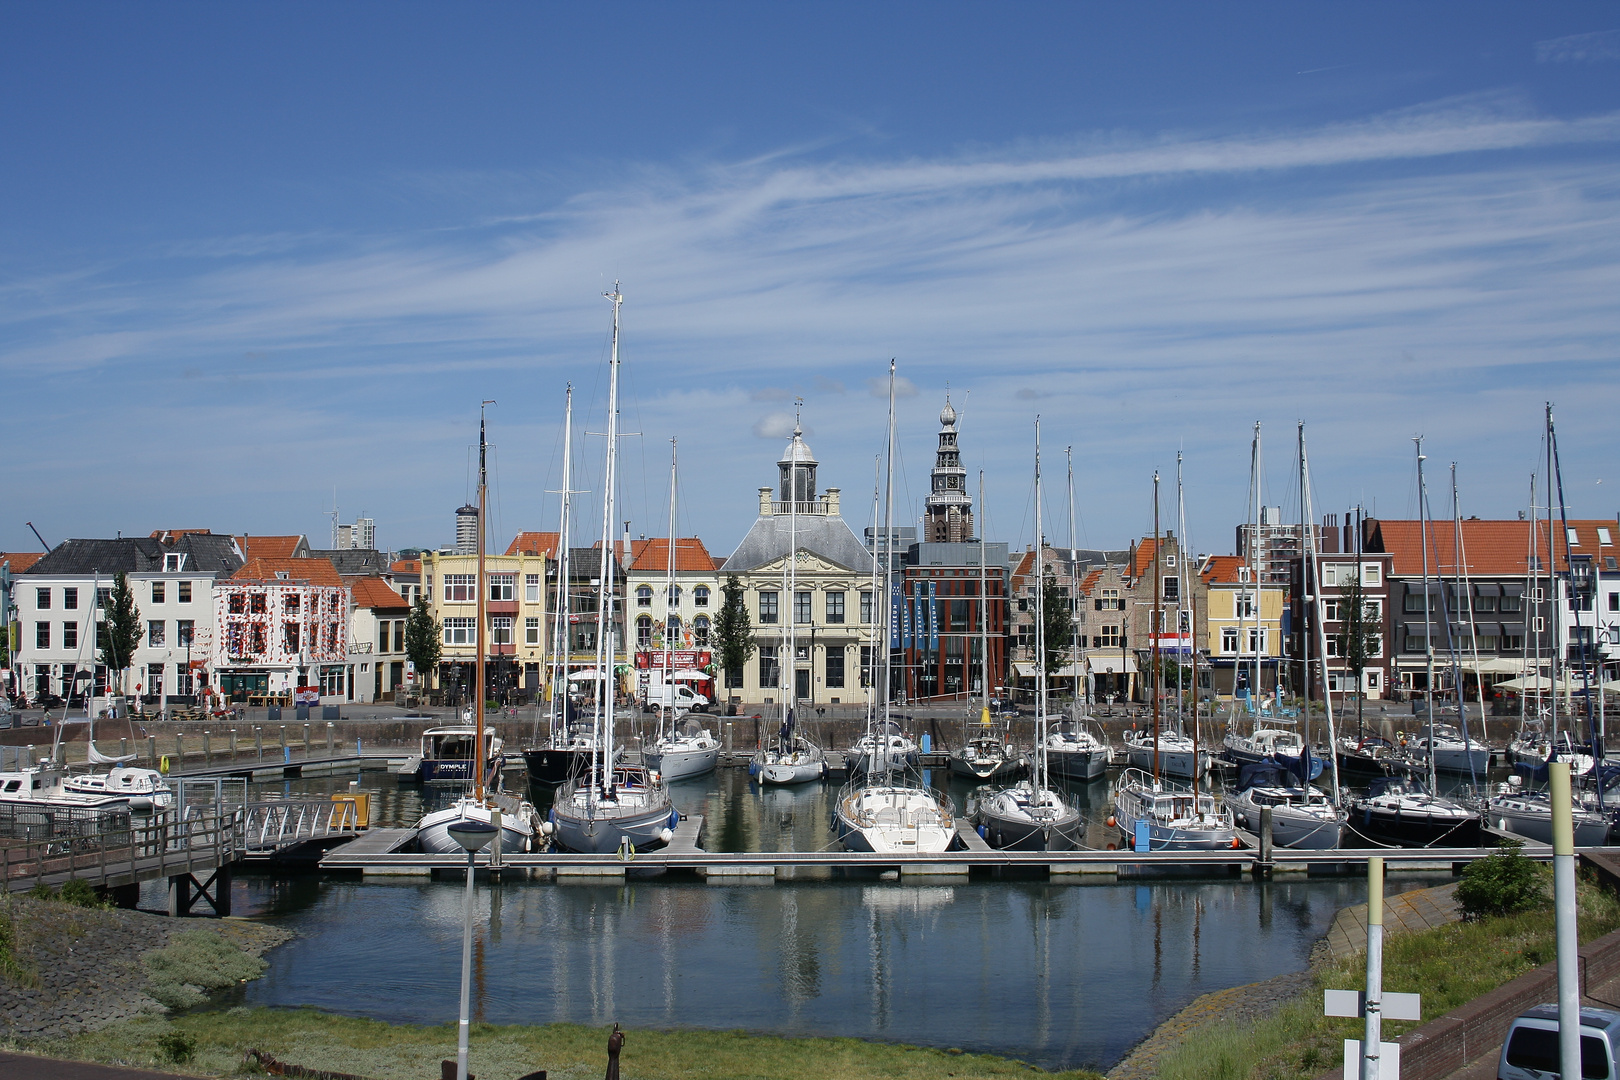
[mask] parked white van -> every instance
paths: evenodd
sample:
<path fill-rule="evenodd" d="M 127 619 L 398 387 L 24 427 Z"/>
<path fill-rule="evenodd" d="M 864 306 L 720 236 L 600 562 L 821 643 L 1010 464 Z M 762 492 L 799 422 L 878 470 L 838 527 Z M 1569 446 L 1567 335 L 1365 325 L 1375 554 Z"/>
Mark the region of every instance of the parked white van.
<path fill-rule="evenodd" d="M 1561 1073 L 1558 1021 L 1559 1012 L 1557 1004 L 1544 1004 L 1531 1009 L 1514 1020 L 1508 1029 L 1497 1071 L 1498 1080 L 1546 1080 Z M 1581 1077 L 1585 1080 L 1613 1080 L 1617 1077 L 1616 1051 L 1620 1046 L 1620 1012 L 1594 1008 L 1582 1008 L 1580 1012 L 1581 1024 Z"/>
<path fill-rule="evenodd" d="M 676 716 L 689 712 L 701 712 L 706 710 L 710 700 L 704 695 L 695 692 L 687 685 L 683 683 L 649 685 L 645 701 L 645 709 L 654 712 L 673 707 Z"/>

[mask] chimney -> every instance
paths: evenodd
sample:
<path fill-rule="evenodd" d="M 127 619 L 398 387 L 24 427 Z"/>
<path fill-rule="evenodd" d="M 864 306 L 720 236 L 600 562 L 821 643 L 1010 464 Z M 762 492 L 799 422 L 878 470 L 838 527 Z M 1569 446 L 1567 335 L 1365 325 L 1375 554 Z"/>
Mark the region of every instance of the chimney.
<path fill-rule="evenodd" d="M 772 515 L 772 502 L 771 495 L 772 489 L 769 487 L 759 487 L 759 516 L 763 517 Z"/>
<path fill-rule="evenodd" d="M 840 505 L 841 489 L 837 487 L 829 487 L 823 492 L 828 516 L 840 516 Z"/>

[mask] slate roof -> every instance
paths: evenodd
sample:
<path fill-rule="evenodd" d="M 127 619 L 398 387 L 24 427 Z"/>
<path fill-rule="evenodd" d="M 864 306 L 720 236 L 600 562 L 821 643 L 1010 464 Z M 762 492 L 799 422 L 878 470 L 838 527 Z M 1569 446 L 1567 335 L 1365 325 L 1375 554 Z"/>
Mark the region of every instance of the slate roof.
<path fill-rule="evenodd" d="M 326 559 L 332 563 L 340 575 L 348 577 L 373 576 L 388 572 L 390 568 L 388 553 L 370 549 L 310 549 L 308 557 Z"/>
<path fill-rule="evenodd" d="M 232 537 L 204 532 L 185 532 L 173 535 L 173 543 L 165 544 L 158 538 L 142 537 L 103 539 L 69 539 L 38 560 L 27 570 L 29 574 L 57 576 L 88 576 L 94 574 L 163 572 L 166 553 L 185 553 L 184 571 L 188 573 L 210 573 L 227 577 L 242 565 L 243 560 Z"/>
<path fill-rule="evenodd" d="M 796 520 L 796 543 L 799 550 L 806 551 L 845 569 L 856 570 L 870 568 L 872 556 L 843 519 L 837 516 L 799 515 Z M 746 572 L 785 557 L 789 551 L 791 518 L 787 515 L 758 517 L 737 548 L 721 567 L 722 572 Z"/>
<path fill-rule="evenodd" d="M 344 583 L 332 563 L 328 559 L 254 558 L 248 560 L 230 579 L 235 581 L 273 583 L 280 581 L 303 583 L 320 586 L 342 586 Z M 278 578 L 278 572 L 285 572 L 286 579 Z"/>
<path fill-rule="evenodd" d="M 1481 576 L 1520 576 L 1526 575 L 1531 522 L 1516 520 L 1492 520 L 1464 519 L 1461 532 L 1467 574 Z M 1419 522 L 1369 519 L 1365 523 L 1368 535 L 1363 549 L 1372 553 L 1388 553 L 1393 556 L 1391 574 L 1398 577 L 1419 577 L 1423 572 L 1422 534 Z M 1613 541 L 1620 541 L 1620 526 L 1612 519 L 1580 519 L 1567 522 L 1578 541 L 1567 549 L 1576 555 L 1607 556 L 1619 552 Z M 1458 573 L 1453 521 L 1430 521 L 1429 526 L 1429 572 L 1449 576 Z M 1554 560 L 1558 572 L 1567 571 L 1566 547 L 1562 521 L 1553 520 Z M 1538 553 L 1545 562 L 1549 540 L 1545 519 L 1537 524 Z M 1612 543 L 1601 545 L 1598 529 L 1606 530 Z"/>
<path fill-rule="evenodd" d="M 669 543 L 667 537 L 632 541 L 633 567 L 643 575 L 666 570 L 669 564 Z M 694 538 L 677 538 L 675 544 L 675 571 L 682 572 L 714 573 L 714 560 L 701 539 Z"/>
<path fill-rule="evenodd" d="M 525 531 L 519 533 L 510 543 L 504 554 L 509 555 L 543 555 L 549 558 L 555 557 L 559 541 L 559 532 Z"/>
<path fill-rule="evenodd" d="M 396 609 L 403 610 L 409 607 L 406 601 L 380 577 L 362 577 L 352 582 L 354 604 L 358 608 L 368 608 L 381 610 Z"/>

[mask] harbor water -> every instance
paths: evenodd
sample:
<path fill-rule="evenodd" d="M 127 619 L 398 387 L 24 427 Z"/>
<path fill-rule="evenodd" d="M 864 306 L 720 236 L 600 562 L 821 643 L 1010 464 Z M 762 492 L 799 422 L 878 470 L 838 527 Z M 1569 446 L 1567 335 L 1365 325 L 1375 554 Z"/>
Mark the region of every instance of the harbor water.
<path fill-rule="evenodd" d="M 1197 880 L 1052 884 L 1043 879 L 904 881 L 851 873 L 818 880 L 721 885 L 671 877 L 610 884 L 561 884 L 525 879 L 476 886 L 474 1016 L 495 1024 L 567 1022 L 627 1027 L 738 1029 L 787 1035 L 837 1035 L 999 1053 L 1050 1069 L 1109 1065 L 1198 994 L 1302 969 L 1339 908 L 1365 899 L 1362 879 Z M 299 937 L 271 953 L 267 975 L 243 987 L 233 1003 L 302 1006 L 390 1021 L 434 1024 L 454 1019 L 465 883 L 452 879 L 241 876 L 233 889 L 234 912 L 285 926 Z M 704 848 L 717 851 L 830 849 L 832 784 L 761 791 L 734 767 L 675 786 L 671 794 L 682 813 L 705 815 Z M 359 778 L 374 794 L 375 824 L 412 824 L 430 796 L 373 772 Z M 1087 812 L 1089 841 L 1104 846 L 1107 781 L 1072 792 Z M 259 785 L 259 794 L 317 795 L 348 789 L 349 776 Z M 1392 879 L 1391 888 L 1434 884 L 1443 877 Z M 949 787 L 959 809 L 973 789 Z"/>

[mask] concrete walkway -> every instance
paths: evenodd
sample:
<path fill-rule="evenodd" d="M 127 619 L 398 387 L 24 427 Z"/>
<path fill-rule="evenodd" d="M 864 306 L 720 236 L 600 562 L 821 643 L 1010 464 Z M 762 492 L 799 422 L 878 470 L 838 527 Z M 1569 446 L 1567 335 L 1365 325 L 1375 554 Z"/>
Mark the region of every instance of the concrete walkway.
<path fill-rule="evenodd" d="M 25 1054 L 0 1051 L 0 1076 L 22 1078 L 33 1080 L 181 1080 L 177 1074 L 48 1058 Z"/>
<path fill-rule="evenodd" d="M 1445 885 L 1388 896 L 1385 900 L 1384 923 L 1386 936 L 1407 931 L 1428 930 L 1460 919 L 1460 908 L 1455 898 L 1456 882 Z M 1347 957 L 1367 947 L 1367 904 L 1341 909 L 1323 941 L 1334 958 Z"/>

